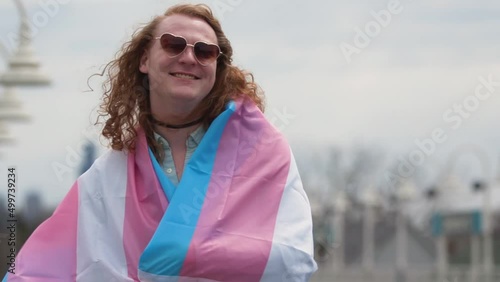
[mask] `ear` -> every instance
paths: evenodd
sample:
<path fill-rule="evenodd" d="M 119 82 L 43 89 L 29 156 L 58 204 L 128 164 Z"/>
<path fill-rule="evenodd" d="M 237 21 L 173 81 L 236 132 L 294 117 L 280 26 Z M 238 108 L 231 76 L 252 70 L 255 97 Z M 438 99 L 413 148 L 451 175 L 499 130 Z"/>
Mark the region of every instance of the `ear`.
<path fill-rule="evenodd" d="M 145 50 L 140 60 L 139 71 L 145 74 L 149 73 L 148 72 L 148 62 L 149 57 L 148 50 Z"/>

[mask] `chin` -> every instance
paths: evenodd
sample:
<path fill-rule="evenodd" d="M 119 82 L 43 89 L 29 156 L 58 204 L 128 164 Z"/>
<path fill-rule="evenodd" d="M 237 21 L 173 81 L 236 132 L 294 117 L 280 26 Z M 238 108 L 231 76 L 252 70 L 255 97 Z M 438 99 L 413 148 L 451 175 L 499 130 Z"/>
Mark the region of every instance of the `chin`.
<path fill-rule="evenodd" d="M 197 103 L 201 101 L 206 95 L 201 95 L 197 93 L 187 92 L 189 93 L 177 93 L 173 95 L 172 96 L 173 99 L 188 102 L 195 102 Z"/>
<path fill-rule="evenodd" d="M 167 92 L 171 93 L 172 97 L 176 98 L 189 99 L 202 99 L 208 94 L 202 94 L 203 92 L 198 89 L 186 88 L 180 88 L 176 89 L 172 89 L 172 90 Z M 205 92 L 208 93 L 208 92 L 209 91 Z"/>

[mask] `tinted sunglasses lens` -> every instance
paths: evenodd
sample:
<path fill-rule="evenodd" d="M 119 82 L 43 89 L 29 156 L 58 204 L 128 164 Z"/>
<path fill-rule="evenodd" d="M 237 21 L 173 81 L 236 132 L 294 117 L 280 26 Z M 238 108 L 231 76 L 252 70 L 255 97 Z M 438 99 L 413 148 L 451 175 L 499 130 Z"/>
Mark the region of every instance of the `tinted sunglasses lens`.
<path fill-rule="evenodd" d="M 213 44 L 208 44 L 201 42 L 197 42 L 194 46 L 194 51 L 198 61 L 202 64 L 207 64 L 212 62 L 218 58 L 220 51 L 218 46 Z"/>
<path fill-rule="evenodd" d="M 166 51 L 169 56 L 176 56 L 183 52 L 187 45 L 187 43 L 185 39 L 181 37 L 177 37 L 170 34 L 163 34 L 160 40 L 162 48 Z"/>

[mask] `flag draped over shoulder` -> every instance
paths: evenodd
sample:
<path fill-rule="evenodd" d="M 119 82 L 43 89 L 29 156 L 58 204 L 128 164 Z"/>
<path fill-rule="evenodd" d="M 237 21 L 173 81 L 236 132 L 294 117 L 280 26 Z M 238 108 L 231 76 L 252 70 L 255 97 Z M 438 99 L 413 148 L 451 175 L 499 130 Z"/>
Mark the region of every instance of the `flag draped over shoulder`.
<path fill-rule="evenodd" d="M 293 156 L 285 139 L 265 118 L 258 108 L 250 101 L 230 102 L 224 112 L 214 120 L 184 169 L 182 178 L 176 188 L 166 177 L 147 145 L 144 132 L 139 129 L 136 150 L 132 153 L 111 150 L 98 159 L 90 169 L 79 178 L 51 217 L 37 228 L 16 258 L 15 274 L 7 273 L 3 281 L 86 281 L 93 282 L 106 281 L 270 281 L 307 281 L 317 267 L 313 257 L 312 222 L 309 202 L 303 189 Z"/>

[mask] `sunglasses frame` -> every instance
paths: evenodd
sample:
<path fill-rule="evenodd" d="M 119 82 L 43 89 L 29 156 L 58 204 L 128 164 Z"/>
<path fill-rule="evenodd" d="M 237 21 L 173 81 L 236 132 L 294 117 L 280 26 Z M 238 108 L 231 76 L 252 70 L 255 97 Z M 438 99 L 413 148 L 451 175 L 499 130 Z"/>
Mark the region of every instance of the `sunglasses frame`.
<path fill-rule="evenodd" d="M 203 66 L 207 66 L 212 63 L 216 61 L 217 61 L 220 56 L 220 55 L 224 55 L 220 48 L 217 44 L 205 42 L 206 41 L 197 41 L 193 44 L 189 44 L 186 38 L 185 37 L 173 34 L 173 33 L 166 32 L 157 37 L 154 37 L 155 40 L 160 40 L 160 45 L 164 51 L 165 49 L 161 43 L 161 38 L 165 35 L 169 35 L 175 37 L 184 39 L 185 43 L 186 44 L 184 48 L 179 54 L 172 56 L 170 56 L 167 52 L 167 55 L 171 58 L 177 57 L 178 56 L 185 52 L 188 46 L 193 48 L 193 54 L 196 60 L 199 64 Z M 209 62 L 204 64 L 199 60 L 197 55 L 196 54 L 195 44 L 202 43 L 207 45 L 216 46 L 218 50 L 218 54 L 217 55 L 214 59 Z"/>

